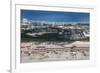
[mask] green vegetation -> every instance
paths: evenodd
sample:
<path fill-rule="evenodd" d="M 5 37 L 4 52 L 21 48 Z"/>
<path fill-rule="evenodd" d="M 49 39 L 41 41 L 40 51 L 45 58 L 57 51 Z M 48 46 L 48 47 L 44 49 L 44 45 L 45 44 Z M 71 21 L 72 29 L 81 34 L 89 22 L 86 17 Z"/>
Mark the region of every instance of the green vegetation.
<path fill-rule="evenodd" d="M 33 42 L 35 44 L 39 44 L 45 42 L 51 41 L 58 42 L 66 42 L 71 43 L 75 41 L 89 41 L 89 38 L 81 39 L 73 40 L 68 39 L 70 38 L 63 39 L 65 38 L 59 38 L 58 35 L 59 34 L 51 33 L 48 34 L 46 33 L 40 36 L 36 37 L 29 36 L 24 33 L 21 33 L 21 42 Z"/>
<path fill-rule="evenodd" d="M 80 23 L 76 24 L 77 27 L 81 27 L 80 28 L 89 30 L 90 28 L 89 24 L 81 24 Z"/>

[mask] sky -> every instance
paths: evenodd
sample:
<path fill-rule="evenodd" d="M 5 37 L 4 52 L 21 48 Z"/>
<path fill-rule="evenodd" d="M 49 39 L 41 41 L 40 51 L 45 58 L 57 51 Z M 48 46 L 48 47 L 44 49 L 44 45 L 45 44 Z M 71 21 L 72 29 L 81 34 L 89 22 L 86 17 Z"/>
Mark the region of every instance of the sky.
<path fill-rule="evenodd" d="M 84 22 L 89 23 L 90 19 L 90 14 L 89 13 L 77 12 L 67 12 L 53 11 L 47 11 L 33 10 L 21 10 L 21 20 L 26 19 L 28 20 L 32 20 L 36 21 L 34 20 L 39 21 L 43 21 L 56 22 Z"/>

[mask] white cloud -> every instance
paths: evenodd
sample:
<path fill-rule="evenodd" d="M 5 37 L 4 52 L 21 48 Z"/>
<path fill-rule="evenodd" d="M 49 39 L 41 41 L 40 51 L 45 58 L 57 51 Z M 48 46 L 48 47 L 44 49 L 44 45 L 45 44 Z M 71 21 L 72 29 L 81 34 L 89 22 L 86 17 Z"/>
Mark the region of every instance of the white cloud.
<path fill-rule="evenodd" d="M 22 23 L 27 23 L 29 21 L 25 18 L 23 18 L 22 21 Z"/>

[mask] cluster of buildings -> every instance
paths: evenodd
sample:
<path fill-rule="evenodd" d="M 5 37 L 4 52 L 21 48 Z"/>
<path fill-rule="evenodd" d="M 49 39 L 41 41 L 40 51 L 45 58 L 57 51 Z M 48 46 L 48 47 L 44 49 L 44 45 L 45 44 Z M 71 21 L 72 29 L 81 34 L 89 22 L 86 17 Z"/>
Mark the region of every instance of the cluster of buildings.
<path fill-rule="evenodd" d="M 54 41 L 56 42 L 48 41 L 37 44 L 36 45 L 34 41 L 30 42 L 32 41 L 28 42 L 21 42 L 21 62 L 32 62 L 36 60 L 36 61 L 45 60 L 64 60 L 62 59 L 67 60 L 76 60 L 89 59 L 89 42 L 87 41 L 76 41 L 71 43 L 65 42 L 60 42 Z M 75 40 L 89 38 L 89 29 L 85 28 L 82 28 L 76 25 L 76 23 L 72 23 L 60 22 L 54 22 L 38 21 L 30 21 L 26 22 L 21 22 L 21 35 L 23 35 L 23 33 L 24 33 L 29 36 L 37 38 L 36 37 L 46 36 L 43 34 L 50 35 L 55 34 L 61 39 L 66 39 Z M 48 38 L 49 40 L 49 37 Z"/>
<path fill-rule="evenodd" d="M 27 35 L 34 37 L 38 37 L 39 36 L 40 37 L 45 34 L 53 34 L 51 33 L 56 34 L 60 37 L 59 38 L 69 39 L 73 40 L 80 39 L 88 38 L 89 36 L 89 29 L 84 29 L 80 27 L 79 27 L 74 23 L 72 24 L 64 22 L 53 22 L 39 21 L 31 21 L 29 22 L 22 22 L 21 25 L 21 33 L 26 32 Z"/>

